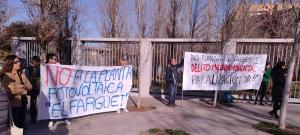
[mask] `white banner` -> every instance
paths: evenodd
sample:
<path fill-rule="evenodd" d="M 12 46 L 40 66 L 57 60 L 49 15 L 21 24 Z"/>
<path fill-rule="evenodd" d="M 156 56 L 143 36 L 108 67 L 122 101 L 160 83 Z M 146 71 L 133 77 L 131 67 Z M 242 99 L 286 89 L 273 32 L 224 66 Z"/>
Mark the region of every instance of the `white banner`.
<path fill-rule="evenodd" d="M 258 90 L 260 86 L 262 79 L 266 63 L 267 55 L 253 55 L 231 54 L 224 55 L 220 54 L 211 54 L 199 53 L 185 52 L 184 70 L 183 77 L 183 90 L 239 90 L 254 89 Z"/>
<path fill-rule="evenodd" d="M 96 67 L 80 66 L 58 65 L 43 65 L 41 68 L 41 90 L 39 95 L 37 104 L 38 110 L 38 120 L 49 119 L 55 119 L 70 118 L 104 112 L 115 111 L 121 108 L 126 108 L 126 106 L 132 84 L 132 66 Z"/>

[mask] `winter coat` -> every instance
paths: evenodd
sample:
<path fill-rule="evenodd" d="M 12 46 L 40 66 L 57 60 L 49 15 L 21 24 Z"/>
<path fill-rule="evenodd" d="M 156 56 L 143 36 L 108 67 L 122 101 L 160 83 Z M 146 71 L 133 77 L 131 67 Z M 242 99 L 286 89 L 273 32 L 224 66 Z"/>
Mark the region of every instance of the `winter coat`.
<path fill-rule="evenodd" d="M 32 89 L 29 93 L 31 94 L 29 95 L 37 95 L 39 94 L 40 86 L 40 67 L 30 66 L 26 68 L 26 75 L 32 85 Z"/>
<path fill-rule="evenodd" d="M 26 97 L 28 90 L 29 92 L 32 88 L 32 86 L 30 82 L 27 78 L 24 72 L 21 72 L 22 83 L 19 77 L 18 73 L 12 73 L 6 72 L 2 77 L 2 87 L 4 87 L 11 96 L 10 98 L 10 102 L 12 107 L 20 107 L 25 104 L 28 104 L 23 102 L 27 102 L 27 101 L 28 100 L 21 97 L 24 96 Z M 23 100 L 27 100 L 25 101 Z"/>
<path fill-rule="evenodd" d="M 285 84 L 286 76 L 286 71 L 281 67 L 277 66 L 273 68 L 271 72 L 272 82 L 273 82 L 272 93 L 271 92 L 272 96 L 272 100 L 282 100 Z"/>
<path fill-rule="evenodd" d="M 10 112 L 9 101 L 9 97 L 6 91 L 3 87 L 0 87 L 0 135 L 9 135 L 9 130 L 11 117 Z"/>
<path fill-rule="evenodd" d="M 165 78 L 167 83 L 171 83 L 176 84 L 178 82 L 179 76 L 178 68 L 182 67 L 184 63 L 184 60 L 182 60 L 179 64 L 173 65 L 169 64 L 166 69 L 166 71 Z"/>

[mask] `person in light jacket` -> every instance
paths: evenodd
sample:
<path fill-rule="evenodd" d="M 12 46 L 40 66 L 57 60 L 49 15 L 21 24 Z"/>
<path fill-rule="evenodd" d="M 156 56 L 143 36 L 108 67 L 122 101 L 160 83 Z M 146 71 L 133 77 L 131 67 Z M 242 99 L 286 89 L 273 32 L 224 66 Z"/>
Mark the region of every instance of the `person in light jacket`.
<path fill-rule="evenodd" d="M 25 128 L 25 124 L 27 108 L 27 98 L 26 96 L 28 92 L 32 89 L 32 86 L 30 82 L 27 78 L 24 71 L 22 70 L 21 69 L 20 62 L 19 58 L 15 55 L 10 55 L 5 58 L 1 75 L 2 82 L 1 85 L 6 89 L 8 94 L 9 94 L 11 107 L 12 107 L 12 113 L 13 121 L 16 127 L 21 128 Z"/>
<path fill-rule="evenodd" d="M 50 53 L 46 55 L 46 64 L 60 64 L 58 61 L 58 59 L 56 55 L 57 54 L 51 53 Z M 52 129 L 55 121 L 57 120 L 49 120 L 48 127 L 50 129 Z M 71 121 L 70 123 L 69 119 L 66 118 L 62 120 L 64 121 L 66 125 L 71 125 Z"/>

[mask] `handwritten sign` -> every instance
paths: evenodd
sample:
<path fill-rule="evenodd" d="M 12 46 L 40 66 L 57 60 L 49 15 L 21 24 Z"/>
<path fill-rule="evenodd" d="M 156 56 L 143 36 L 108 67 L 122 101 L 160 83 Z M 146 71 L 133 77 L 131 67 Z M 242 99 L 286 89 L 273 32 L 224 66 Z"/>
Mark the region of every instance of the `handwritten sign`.
<path fill-rule="evenodd" d="M 45 65 L 41 66 L 41 90 L 38 99 L 38 120 L 49 119 L 54 119 L 71 118 L 104 112 L 115 111 L 121 108 L 126 108 L 126 106 L 132 84 L 132 66 L 97 67 L 79 66 L 73 66 L 50 64 L 52 65 Z"/>
<path fill-rule="evenodd" d="M 253 55 L 231 54 L 226 55 L 218 54 L 210 54 L 198 53 L 186 52 L 185 55 L 184 67 L 183 80 L 183 90 L 239 90 L 254 89 L 258 90 L 260 86 L 262 79 L 266 63 L 267 55 Z"/>

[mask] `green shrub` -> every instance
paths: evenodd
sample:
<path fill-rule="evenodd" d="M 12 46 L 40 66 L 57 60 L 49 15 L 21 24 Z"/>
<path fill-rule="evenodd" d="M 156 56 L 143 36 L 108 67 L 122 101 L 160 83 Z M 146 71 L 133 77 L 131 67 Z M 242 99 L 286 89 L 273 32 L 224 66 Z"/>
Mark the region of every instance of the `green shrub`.
<path fill-rule="evenodd" d="M 170 135 L 187 135 L 189 134 L 184 131 L 182 130 L 169 129 L 165 129 L 165 133 L 166 132 Z"/>
<path fill-rule="evenodd" d="M 159 131 L 161 129 L 155 128 L 151 128 L 153 129 L 149 129 L 148 132 L 151 133 L 155 133 Z"/>
<path fill-rule="evenodd" d="M 286 130 L 283 130 L 279 129 L 277 125 L 272 123 L 263 122 L 259 122 L 258 124 L 253 125 L 254 128 L 258 130 L 264 131 L 265 132 L 270 133 L 274 135 L 300 135 L 300 133 L 297 133 L 292 130 L 297 130 L 297 127 L 290 126 L 286 126 Z"/>

